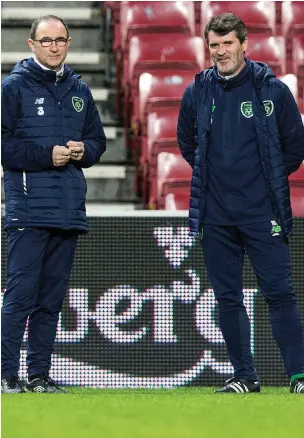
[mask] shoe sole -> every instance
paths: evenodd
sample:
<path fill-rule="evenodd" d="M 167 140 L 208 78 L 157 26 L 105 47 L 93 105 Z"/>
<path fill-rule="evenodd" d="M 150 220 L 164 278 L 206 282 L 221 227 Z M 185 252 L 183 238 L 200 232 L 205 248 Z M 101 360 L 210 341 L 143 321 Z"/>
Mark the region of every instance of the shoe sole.
<path fill-rule="evenodd" d="M 1 394 L 21 394 L 26 392 L 24 389 L 23 391 L 9 392 L 5 392 L 1 391 Z"/>
<path fill-rule="evenodd" d="M 260 388 L 257 390 L 245 392 L 228 391 L 215 390 L 214 393 L 221 394 L 236 394 L 240 395 L 255 394 L 259 394 L 261 393 L 261 389 Z"/>

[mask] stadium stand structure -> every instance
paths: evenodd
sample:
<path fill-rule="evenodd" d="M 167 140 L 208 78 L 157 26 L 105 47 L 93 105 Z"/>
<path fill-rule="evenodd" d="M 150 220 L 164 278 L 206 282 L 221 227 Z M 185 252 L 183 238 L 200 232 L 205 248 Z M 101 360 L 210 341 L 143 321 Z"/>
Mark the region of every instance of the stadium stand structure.
<path fill-rule="evenodd" d="M 102 2 L 75 1 L 45 2 L 38 4 L 34 1 L 18 2 L 3 1 L 1 5 L 2 19 L 2 51 L 1 56 L 2 78 L 8 74 L 14 65 L 20 60 L 31 56 L 27 43 L 30 33 L 31 23 L 39 16 L 50 14 L 57 15 L 65 19 L 69 26 L 72 42 L 66 62 L 75 71 L 81 75 L 83 79 L 90 87 L 104 126 L 107 139 L 107 150 L 101 159 L 100 164 L 85 170 L 88 184 L 87 203 L 87 209 L 90 214 L 107 209 L 115 211 L 119 209 L 132 210 L 142 208 L 141 199 L 136 196 L 135 183 L 135 166 L 128 156 L 125 144 L 124 129 L 122 121 L 115 114 L 115 103 L 116 88 L 115 79 L 115 65 L 111 47 L 112 47 L 112 35 L 106 24 L 107 18 L 103 11 Z M 4 196 L 2 188 L 2 201 Z"/>
<path fill-rule="evenodd" d="M 212 16 L 227 12 L 235 13 L 242 18 L 248 28 L 249 46 L 246 54 L 250 59 L 267 63 L 281 80 L 289 86 L 297 102 L 301 112 L 303 112 L 304 66 L 304 4 L 299 1 L 264 1 L 247 1 L 153 2 L 104 2 L 105 10 L 111 11 L 114 33 L 113 51 L 115 55 L 118 75 L 117 98 L 117 106 L 124 105 L 124 119 L 126 142 L 136 164 L 136 186 L 142 198 L 145 207 L 175 210 L 188 208 L 191 176 L 191 168 L 181 157 L 176 140 L 176 126 L 179 106 L 184 89 L 193 80 L 196 73 L 211 65 L 207 47 L 202 42 L 205 26 Z M 295 215 L 304 215 L 304 176 L 303 167 L 290 177 L 292 204 Z"/>
<path fill-rule="evenodd" d="M 247 25 L 249 36 L 248 58 L 269 64 L 281 80 L 289 86 L 302 113 L 304 113 L 304 3 L 300 1 L 200 1 L 176 1 L 164 2 L 142 1 L 111 1 L 99 2 L 63 1 L 54 3 L 46 1 L 38 7 L 36 2 L 2 2 L 2 76 L 7 74 L 15 62 L 30 55 L 26 43 L 31 22 L 38 16 L 50 13 L 61 16 L 67 20 L 73 40 L 67 62 L 90 86 L 102 118 L 108 140 L 108 149 L 98 166 L 85 170 L 88 181 L 88 208 L 98 203 L 105 208 L 109 205 L 113 207 L 129 209 L 145 208 L 174 210 L 188 209 L 191 177 L 191 168 L 181 157 L 176 140 L 176 125 L 181 99 L 186 86 L 192 82 L 196 73 L 212 65 L 204 39 L 204 27 L 211 17 L 226 12 L 232 12 L 240 16 Z M 295 215 L 304 215 L 304 176 L 302 167 L 298 172 L 290 177 L 292 204 Z"/>

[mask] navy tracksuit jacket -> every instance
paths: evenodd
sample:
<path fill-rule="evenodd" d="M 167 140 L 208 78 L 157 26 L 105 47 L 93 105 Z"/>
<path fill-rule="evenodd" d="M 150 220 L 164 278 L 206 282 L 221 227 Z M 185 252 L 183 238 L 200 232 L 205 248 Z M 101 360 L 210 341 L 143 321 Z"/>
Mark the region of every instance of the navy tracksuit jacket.
<path fill-rule="evenodd" d="M 181 106 L 177 130 L 178 142 L 183 156 L 193 168 L 193 173 L 189 216 L 190 232 L 195 236 L 202 227 L 202 244 L 207 271 L 218 303 L 220 325 L 235 372 L 235 376 L 250 380 L 257 380 L 250 348 L 250 326 L 247 313 L 243 303 L 243 289 L 242 272 L 245 250 L 248 255 L 255 271 L 260 288 L 269 306 L 273 333 L 282 353 L 288 376 L 304 373 L 304 346 L 301 322 L 291 281 L 290 258 L 287 239 L 292 233 L 292 217 L 287 176 L 298 168 L 304 158 L 304 129 L 299 111 L 288 87 L 278 80 L 266 65 L 245 59 L 246 65 L 237 76 L 227 80 L 219 76 L 215 67 L 207 70 L 196 76 L 195 83 L 189 86 L 184 95 Z"/>
<path fill-rule="evenodd" d="M 27 362 L 29 374 L 48 374 L 51 364 L 51 352 L 56 333 L 58 317 L 66 291 L 76 247 L 78 233 L 87 231 L 87 224 L 85 207 L 86 183 L 82 168 L 89 167 L 98 162 L 106 147 L 106 139 L 97 109 L 88 86 L 67 65 L 59 78 L 54 71 L 44 70 L 31 58 L 20 62 L 4 80 L 2 84 L 2 159 L 6 204 L 5 227 L 8 232 L 8 261 L 7 268 L 8 278 L 2 313 L 2 378 L 12 375 L 17 375 L 19 367 L 19 352 L 27 318 L 29 314 L 29 333 Z M 55 145 L 65 146 L 69 140 L 82 141 L 86 150 L 81 161 L 70 161 L 66 166 L 54 167 L 52 161 L 52 150 Z"/>
<path fill-rule="evenodd" d="M 288 87 L 276 78 L 271 69 L 265 64 L 246 60 L 250 67 L 252 75 L 251 80 L 252 84 L 250 98 L 252 108 L 254 127 L 260 163 L 265 180 L 270 201 L 275 215 L 286 236 L 290 237 L 292 233 L 292 216 L 289 193 L 288 175 L 298 169 L 304 157 L 304 128 L 299 111 Z M 186 161 L 193 167 L 193 172 L 189 216 L 189 223 L 191 235 L 197 235 L 201 226 L 204 222 L 205 193 L 208 181 L 206 158 L 208 154 L 212 115 L 214 84 L 216 80 L 213 67 L 196 75 L 195 82 L 186 89 L 182 101 L 177 129 L 177 137 L 181 152 Z M 271 101 L 274 106 L 273 113 L 267 118 L 264 105 Z M 229 126 L 229 113 L 225 112 L 222 116 Z M 235 133 L 239 132 L 239 126 L 233 126 Z"/>
<path fill-rule="evenodd" d="M 97 109 L 88 86 L 71 70 L 65 65 L 63 76 L 56 81 L 56 72 L 42 70 L 31 58 L 18 63 L 9 76 L 5 78 L 2 84 L 2 102 L 1 157 L 4 170 L 4 182 L 6 202 L 5 228 L 42 227 L 87 231 L 87 225 L 85 209 L 86 182 L 81 168 L 90 167 L 98 162 L 106 147 L 106 140 Z M 72 161 L 67 166 L 54 168 L 52 164 L 52 150 L 54 145 L 64 146 L 70 140 L 84 142 L 85 154 L 80 162 Z"/>

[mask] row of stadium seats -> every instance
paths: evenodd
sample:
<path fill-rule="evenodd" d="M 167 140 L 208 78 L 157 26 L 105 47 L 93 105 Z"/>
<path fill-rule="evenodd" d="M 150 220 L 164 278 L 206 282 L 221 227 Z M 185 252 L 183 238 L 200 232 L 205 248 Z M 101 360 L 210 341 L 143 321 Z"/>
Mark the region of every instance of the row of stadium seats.
<path fill-rule="evenodd" d="M 153 208 L 175 209 L 188 208 L 191 167 L 181 158 L 176 139 L 176 127 L 181 98 L 185 89 L 194 79 L 194 75 L 211 64 L 202 38 L 204 26 L 214 14 L 219 14 L 225 11 L 237 13 L 244 20 L 249 30 L 250 43 L 246 55 L 251 59 L 268 63 L 281 80 L 289 86 L 302 111 L 304 100 L 304 28 L 303 9 L 298 2 L 171 2 L 105 2 L 106 6 L 113 8 L 113 15 L 115 34 L 113 50 L 116 55 L 118 78 L 118 95 L 123 94 L 124 118 L 127 147 L 133 154 L 137 167 L 137 188 L 142 197 L 144 205 Z M 301 190 L 304 197 L 304 172 L 302 168 L 296 175 L 300 175 L 300 181 L 291 182 L 292 195 L 297 209 L 304 209 L 303 200 L 299 202 Z M 121 102 L 117 101 L 117 108 L 121 108 Z M 277 35 L 279 29 L 283 34 Z"/>
<path fill-rule="evenodd" d="M 174 62 L 185 66 L 183 68 L 192 68 L 201 69 L 210 65 L 211 61 L 206 55 L 204 49 L 205 43 L 202 37 L 193 37 L 186 34 L 171 33 L 173 34 L 140 34 L 131 37 L 127 49 L 124 54 L 123 71 L 123 82 L 131 83 L 134 77 L 141 71 L 151 66 L 150 64 Z M 282 36 L 271 36 L 264 34 L 249 33 L 249 45 L 246 54 L 249 58 L 256 58 L 263 62 L 267 61 L 276 74 L 285 74 L 287 71 L 303 77 L 303 69 L 304 37 L 300 34 L 293 39 L 292 62 L 291 68 L 288 68 L 286 46 L 286 39 Z"/>
<path fill-rule="evenodd" d="M 188 164 L 181 156 L 178 149 L 173 149 L 169 152 L 162 152 L 157 155 L 157 173 L 155 183 L 156 197 L 158 204 L 156 208 L 170 210 L 184 210 L 189 208 L 189 202 L 192 170 Z M 289 176 L 291 201 L 293 213 L 294 216 L 304 216 L 304 161 L 298 171 Z"/>
<path fill-rule="evenodd" d="M 282 36 L 286 39 L 287 59 L 291 54 L 293 43 L 293 37 L 304 31 L 304 13 L 302 1 L 285 1 L 281 2 L 269 1 L 227 1 L 221 2 L 213 1 L 193 2 L 189 1 L 151 2 L 124 1 L 122 2 L 105 2 L 105 7 L 113 10 L 114 32 L 114 52 L 122 54 L 128 50 L 128 46 L 133 35 L 152 33 L 184 33 L 190 36 L 203 36 L 205 27 L 211 17 L 228 11 L 237 14 L 245 22 L 250 34 L 255 33 L 271 36 Z"/>
<path fill-rule="evenodd" d="M 295 34 L 303 31 L 304 25 L 304 14 L 302 1 L 211 1 L 177 1 L 164 2 L 128 1 L 105 1 L 103 7 L 111 9 L 115 28 L 115 40 L 114 47 L 124 49 L 133 33 L 147 33 L 147 27 L 162 29 L 159 31 L 168 33 L 187 32 L 190 36 L 202 35 L 205 27 L 211 17 L 228 11 L 237 14 L 246 24 L 248 31 L 267 32 L 271 35 L 281 34 L 286 37 L 291 37 Z"/>

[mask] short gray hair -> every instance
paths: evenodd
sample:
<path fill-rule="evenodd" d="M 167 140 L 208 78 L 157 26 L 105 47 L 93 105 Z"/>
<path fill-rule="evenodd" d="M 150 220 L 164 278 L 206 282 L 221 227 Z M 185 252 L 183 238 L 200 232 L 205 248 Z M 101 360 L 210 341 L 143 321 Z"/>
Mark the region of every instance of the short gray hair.
<path fill-rule="evenodd" d="M 235 31 L 236 35 L 242 45 L 243 41 L 244 42 L 247 37 L 247 29 L 243 21 L 237 16 L 231 13 L 224 13 L 218 16 L 212 17 L 208 24 L 206 26 L 204 32 L 204 36 L 207 43 L 209 43 L 208 39 L 208 35 L 211 30 L 218 35 L 223 36 L 231 32 L 231 31 Z"/>
<path fill-rule="evenodd" d="M 62 23 L 66 30 L 67 34 L 67 38 L 69 38 L 69 30 L 67 25 L 64 20 L 60 17 L 53 15 L 46 15 L 38 18 L 33 22 L 31 27 L 30 38 L 33 40 L 35 40 L 37 27 L 42 22 L 54 21 L 58 21 Z"/>

